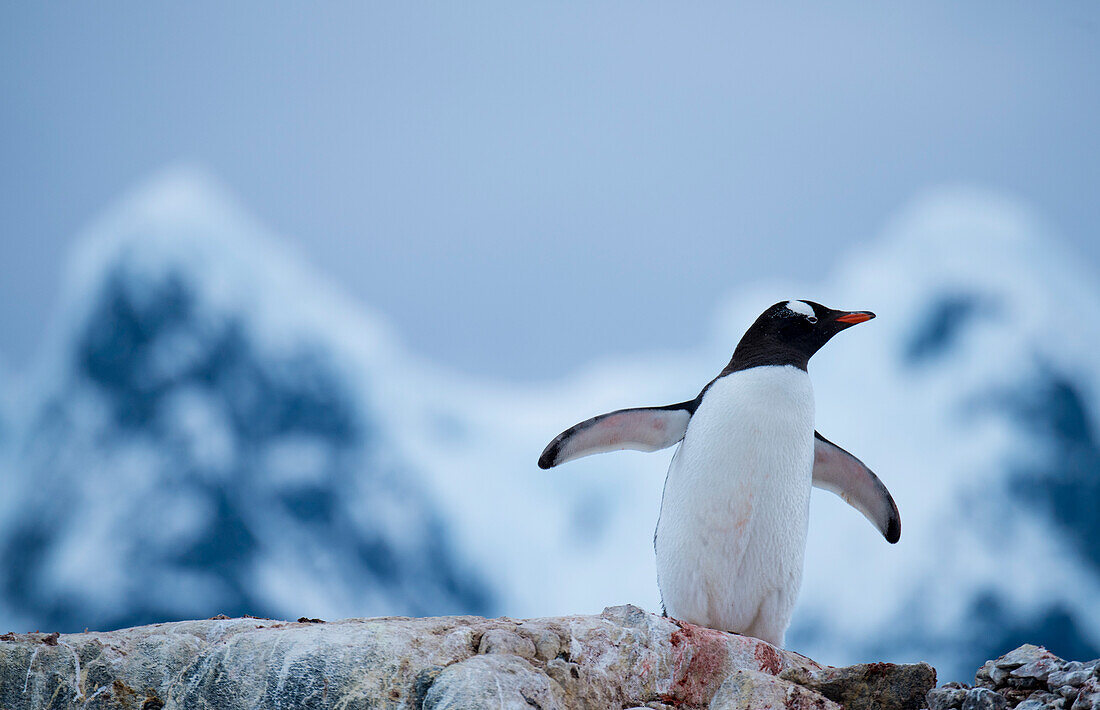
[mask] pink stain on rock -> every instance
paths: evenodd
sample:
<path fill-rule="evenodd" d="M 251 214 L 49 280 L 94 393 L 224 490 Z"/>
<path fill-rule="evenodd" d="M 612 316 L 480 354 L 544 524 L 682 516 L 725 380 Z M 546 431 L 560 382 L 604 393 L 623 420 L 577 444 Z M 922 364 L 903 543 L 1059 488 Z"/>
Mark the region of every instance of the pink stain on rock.
<path fill-rule="evenodd" d="M 773 675 L 777 675 L 783 670 L 784 664 L 777 651 L 773 646 L 764 642 L 760 641 L 754 650 L 754 657 L 757 661 L 759 665 L 759 670 Z"/>
<path fill-rule="evenodd" d="M 705 705 L 725 678 L 729 661 L 728 634 L 723 632 L 683 622 L 675 621 L 679 628 L 671 636 L 670 641 L 673 647 L 674 681 L 667 702 L 689 706 Z"/>
<path fill-rule="evenodd" d="M 664 702 L 683 708 L 705 707 L 714 694 L 731 673 L 737 670 L 757 671 L 776 676 L 791 667 L 820 668 L 814 661 L 781 650 L 761 640 L 751 637 L 712 629 L 672 619 L 677 627 L 670 636 L 673 664 L 673 680 L 670 692 L 660 699 Z"/>

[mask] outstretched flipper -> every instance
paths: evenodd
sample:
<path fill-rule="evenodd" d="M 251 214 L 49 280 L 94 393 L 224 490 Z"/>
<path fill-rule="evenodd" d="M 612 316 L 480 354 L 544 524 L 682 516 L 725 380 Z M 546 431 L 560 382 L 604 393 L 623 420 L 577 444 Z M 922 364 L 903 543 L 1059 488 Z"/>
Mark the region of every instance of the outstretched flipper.
<path fill-rule="evenodd" d="M 901 529 L 900 513 L 891 495 L 883 483 L 865 464 L 848 452 L 829 441 L 815 431 L 815 450 L 813 470 L 813 485 L 836 494 L 863 514 L 884 536 L 889 543 L 896 543 L 900 539 Z"/>
<path fill-rule="evenodd" d="M 559 434 L 543 451 L 538 462 L 540 468 L 547 469 L 571 460 L 598 453 L 628 449 L 650 452 L 665 448 L 678 442 L 684 437 L 689 421 L 698 404 L 698 399 L 662 407 L 628 409 L 620 410 L 597 416 L 576 425 Z"/>

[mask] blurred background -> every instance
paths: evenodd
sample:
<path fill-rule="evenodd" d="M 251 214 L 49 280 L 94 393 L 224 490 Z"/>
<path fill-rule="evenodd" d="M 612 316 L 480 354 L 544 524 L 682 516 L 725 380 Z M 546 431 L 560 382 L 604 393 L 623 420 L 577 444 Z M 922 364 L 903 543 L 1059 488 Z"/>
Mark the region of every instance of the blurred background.
<path fill-rule="evenodd" d="M 658 609 L 650 540 L 670 453 L 597 456 L 547 473 L 534 466 L 543 445 L 562 428 L 604 410 L 688 399 L 723 366 L 745 326 L 770 303 L 795 297 L 878 312 L 879 319 L 834 341 L 813 362 L 820 431 L 871 464 L 895 494 L 904 520 L 902 543 L 890 547 L 853 509 L 815 491 L 806 577 L 788 646 L 824 662 L 931 660 L 944 680 L 967 678 L 981 662 L 1028 640 L 1075 659 L 1100 655 L 1100 280 L 1100 9 L 1086 2 L 729 7 L 725 4 L 477 5 L 279 7 L 196 2 L 185 5 L 7 5 L 0 9 L 0 484 L 0 626 L 17 631 L 98 629 L 223 613 L 295 618 L 458 613 L 523 616 L 589 613 L 626 601 Z"/>

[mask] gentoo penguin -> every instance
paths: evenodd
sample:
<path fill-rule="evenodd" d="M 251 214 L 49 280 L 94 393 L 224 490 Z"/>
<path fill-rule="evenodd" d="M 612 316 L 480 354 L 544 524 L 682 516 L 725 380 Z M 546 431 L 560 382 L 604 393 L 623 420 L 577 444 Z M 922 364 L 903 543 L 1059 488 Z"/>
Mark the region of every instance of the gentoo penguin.
<path fill-rule="evenodd" d="M 728 365 L 692 400 L 660 407 L 619 410 L 584 421 L 558 435 L 544 450 L 538 462 L 543 470 L 591 454 L 624 449 L 655 451 L 680 442 L 667 474 L 654 541 L 660 592 L 667 616 L 698 625 L 752 636 L 782 647 L 802 577 L 811 485 L 834 492 L 863 514 L 893 544 L 900 539 L 900 515 L 890 493 L 876 475 L 859 460 L 815 431 L 813 391 L 806 367 L 811 356 L 840 331 L 875 317 L 867 311 L 836 311 L 810 301 L 795 300 L 775 304 L 760 315 L 740 340 Z"/>

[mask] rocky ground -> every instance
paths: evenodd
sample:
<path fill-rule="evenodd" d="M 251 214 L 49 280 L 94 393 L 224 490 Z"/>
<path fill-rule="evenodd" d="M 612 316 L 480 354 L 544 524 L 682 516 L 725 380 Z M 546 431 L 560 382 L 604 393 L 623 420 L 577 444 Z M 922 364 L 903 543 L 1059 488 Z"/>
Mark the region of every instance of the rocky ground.
<path fill-rule="evenodd" d="M 346 710 L 357 708 L 657 708 L 920 708 L 936 677 L 931 666 L 876 664 L 839 669 L 823 668 L 806 658 L 751 638 L 673 622 L 631 606 L 611 607 L 599 615 L 523 620 L 456 617 L 287 622 L 248 618 L 168 623 L 104 633 L 0 635 L 0 708 L 160 709 L 327 708 Z"/>
<path fill-rule="evenodd" d="M 679 623 L 630 606 L 608 608 L 600 615 L 521 620 L 466 617 L 352 619 L 327 623 L 312 618 L 289 622 L 244 617 L 159 624 L 101 633 L 0 635 L 0 708 L 167 709 L 309 708 L 343 710 L 374 708 L 447 709 L 500 708 L 696 709 L 893 710 L 1006 708 L 1100 708 L 1097 664 L 1068 663 L 1035 646 L 1024 646 L 980 669 L 974 689 L 952 684 L 935 690 L 935 672 L 928 664 L 902 665 L 877 663 L 834 669 L 752 638 Z"/>
<path fill-rule="evenodd" d="M 929 710 L 1003 710 L 1008 707 L 1023 710 L 1056 709 L 1061 710 L 1100 710 L 1100 659 L 1089 662 L 1066 661 L 1038 646 L 1024 645 L 997 659 L 986 663 L 976 674 L 974 687 L 952 682 L 928 693 Z"/>

